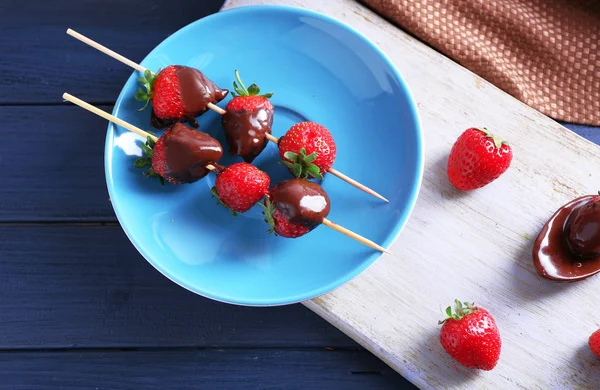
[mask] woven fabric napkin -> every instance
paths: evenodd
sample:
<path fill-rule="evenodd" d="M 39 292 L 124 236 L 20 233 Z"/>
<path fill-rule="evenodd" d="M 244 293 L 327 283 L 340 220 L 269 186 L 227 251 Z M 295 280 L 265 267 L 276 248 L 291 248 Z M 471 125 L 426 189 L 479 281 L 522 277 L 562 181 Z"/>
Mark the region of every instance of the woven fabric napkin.
<path fill-rule="evenodd" d="M 555 119 L 576 123 L 600 126 L 600 0 L 361 0 L 364 4 L 410 33 L 521 101 Z"/>

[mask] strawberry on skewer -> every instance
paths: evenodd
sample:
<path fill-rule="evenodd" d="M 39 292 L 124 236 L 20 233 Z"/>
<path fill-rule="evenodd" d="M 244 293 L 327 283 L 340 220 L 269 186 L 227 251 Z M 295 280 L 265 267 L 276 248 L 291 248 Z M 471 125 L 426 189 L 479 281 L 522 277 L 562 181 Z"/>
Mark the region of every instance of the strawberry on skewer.
<path fill-rule="evenodd" d="M 157 177 L 164 184 L 163 178 L 174 184 L 193 183 L 206 176 L 210 171 L 205 165 L 214 164 L 222 157 L 223 149 L 217 140 L 205 133 L 197 131 L 181 123 L 177 123 L 170 127 L 156 140 L 149 136 L 143 146 L 143 150 L 146 156 L 138 159 L 133 164 L 140 169 L 152 165 L 145 174 L 150 177 Z"/>
<path fill-rule="evenodd" d="M 231 92 L 234 97 L 226 106 L 226 111 L 223 115 L 222 122 L 229 147 L 229 153 L 234 156 L 241 156 L 245 162 L 251 163 L 264 149 L 268 142 L 266 135 L 271 135 L 274 112 L 273 106 L 268 99 L 274 94 L 271 92 L 260 95 L 260 88 L 255 84 L 250 85 L 247 89 L 241 80 L 238 72 L 236 69 L 235 74 L 237 81 L 233 83 L 235 92 Z"/>
<path fill-rule="evenodd" d="M 267 195 L 269 191 L 270 181 L 268 174 L 251 164 L 244 162 L 239 162 L 232 165 L 217 173 L 215 186 L 210 190 L 214 197 L 218 198 L 220 204 L 228 208 L 235 217 L 237 212 L 243 213 L 249 210 L 257 203 Z"/>
<path fill-rule="evenodd" d="M 187 121 L 194 127 L 198 127 L 198 122 L 194 119 L 207 111 L 209 103 L 216 104 L 226 97 L 228 91 L 219 88 L 199 70 L 191 67 L 175 65 L 170 65 L 155 74 L 148 70 L 144 70 L 144 75 L 139 80 L 141 86 L 135 96 L 137 100 L 145 101 L 147 106 L 151 101 L 152 105 L 151 124 L 157 128 L 167 127 L 178 121 Z"/>
<path fill-rule="evenodd" d="M 327 226 L 361 243 L 379 251 L 390 254 L 388 250 L 373 242 L 327 219 L 330 209 L 330 200 L 324 189 L 318 184 L 305 179 L 295 178 L 276 184 L 270 191 L 263 202 L 265 220 L 270 226 L 269 232 L 287 238 L 295 238 L 300 237 L 310 232 L 322 224 Z"/>
<path fill-rule="evenodd" d="M 296 177 L 308 178 L 310 177 L 322 179 L 324 174 L 329 171 L 335 159 L 337 150 L 336 145 L 329 131 L 323 126 L 313 122 L 302 122 L 292 126 L 284 136 L 280 138 L 278 143 L 280 154 L 282 161 Z"/>
<path fill-rule="evenodd" d="M 102 45 L 68 28 L 67 33 L 77 39 L 89 45 L 119 61 L 139 71 L 150 76 L 153 74 L 144 67 L 109 49 Z M 329 167 L 328 172 L 355 187 L 361 190 L 386 202 L 390 202 L 386 198 L 373 190 L 331 167 Z M 206 103 L 206 107 L 222 115 L 226 114 L 225 110 L 217 106 L 211 102 Z M 264 135 L 266 139 L 277 144 L 278 140 L 276 137 L 272 136 L 270 132 L 266 131 L 265 130 Z M 253 159 L 252 155 L 257 150 L 253 150 L 245 159 Z M 161 127 L 163 124 L 159 122 L 154 124 Z M 148 79 L 145 75 L 144 79 Z M 141 94 L 137 96 L 141 98 Z M 186 120 L 190 120 L 186 116 Z M 232 147 L 230 142 L 230 148 Z"/>
<path fill-rule="evenodd" d="M 176 124 L 169 129 L 159 138 L 130 124 L 65 92 L 62 98 L 75 104 L 120 126 L 145 138 L 146 142 L 144 149 L 146 156 L 136 160 L 136 167 L 145 167 L 151 164 L 153 169 L 145 174 L 149 176 L 163 178 L 175 184 L 192 183 L 206 176 L 209 171 L 218 171 L 217 161 L 222 155 L 223 151 L 219 142 L 205 133 L 199 132 L 181 123 Z"/>
<path fill-rule="evenodd" d="M 195 125 L 195 117 L 204 113 L 208 108 L 223 115 L 224 110 L 215 105 L 228 94 L 228 90 L 222 90 L 198 70 L 193 68 L 181 66 L 169 66 L 157 74 L 100 44 L 69 28 L 67 34 L 138 71 L 144 76 L 139 79 L 144 89 L 139 90 L 136 96 L 139 100 L 150 101 L 158 106 L 158 112 L 153 112 L 153 125 L 160 128 L 167 127 L 175 121 L 188 121 Z"/>

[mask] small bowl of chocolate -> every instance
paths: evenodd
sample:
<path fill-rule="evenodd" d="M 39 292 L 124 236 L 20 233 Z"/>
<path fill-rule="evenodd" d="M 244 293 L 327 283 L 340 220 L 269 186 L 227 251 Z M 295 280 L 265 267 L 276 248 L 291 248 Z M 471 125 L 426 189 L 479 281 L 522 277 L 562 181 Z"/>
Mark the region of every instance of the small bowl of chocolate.
<path fill-rule="evenodd" d="M 553 280 L 569 282 L 581 280 L 600 272 L 600 192 L 599 195 L 590 195 L 579 197 L 566 204 L 556 211 L 544 226 L 535 241 L 533 248 L 533 260 L 537 271 L 541 276 Z"/>

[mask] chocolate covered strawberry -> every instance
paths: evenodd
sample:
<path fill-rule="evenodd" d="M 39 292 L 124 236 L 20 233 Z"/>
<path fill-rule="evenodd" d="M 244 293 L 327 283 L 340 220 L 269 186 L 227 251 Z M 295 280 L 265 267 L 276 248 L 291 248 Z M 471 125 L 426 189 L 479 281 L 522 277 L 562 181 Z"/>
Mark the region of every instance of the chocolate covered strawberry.
<path fill-rule="evenodd" d="M 146 157 L 141 157 L 134 162 L 135 167 L 142 168 L 152 165 L 144 174 L 151 177 L 158 177 L 162 183 L 164 178 L 173 184 L 192 183 L 206 176 L 210 171 L 205 165 L 216 163 L 222 156 L 223 152 L 222 147 L 218 141 L 207 134 L 196 130 L 181 123 L 176 123 L 165 131 L 156 142 L 150 136 L 142 146 Z"/>
<path fill-rule="evenodd" d="M 264 149 L 269 141 L 266 138 L 266 134 L 271 134 L 274 110 L 273 106 L 269 100 L 273 93 L 260 94 L 260 89 L 255 83 L 246 88 L 240 78 L 238 71 L 236 69 L 235 74 L 237 80 L 233 84 L 235 92 L 231 92 L 234 97 L 227 105 L 225 114 L 222 117 L 222 124 L 224 128 L 227 141 L 229 145 L 229 154 L 236 156 L 240 156 L 248 163 L 252 162 Z"/>
<path fill-rule="evenodd" d="M 251 209 L 257 203 L 269 193 L 270 179 L 267 173 L 246 162 L 240 162 L 232 165 L 217 174 L 215 185 L 211 190 L 212 194 L 219 199 L 219 202 L 231 210 L 234 216 L 236 212 L 245 212 Z"/>
<path fill-rule="evenodd" d="M 280 155 L 283 163 L 288 167 L 295 177 L 304 178 L 321 178 L 332 166 L 336 156 L 336 145 L 328 129 L 321 125 L 313 122 L 302 122 L 294 125 L 290 128 L 284 136 L 280 138 L 278 143 Z"/>
<path fill-rule="evenodd" d="M 199 70 L 187 66 L 171 65 L 161 70 L 155 75 L 147 70 L 139 80 L 142 85 L 134 98 L 152 104 L 152 126 L 159 128 L 165 128 L 178 121 L 187 121 L 194 127 L 198 127 L 195 118 L 207 111 L 209 103 L 216 104 L 226 97 L 228 90 L 223 90 L 219 88 Z"/>
<path fill-rule="evenodd" d="M 291 179 L 277 184 L 270 190 L 269 194 L 265 199 L 263 213 L 266 221 L 272 228 L 268 231 L 284 237 L 291 238 L 299 237 L 311 231 L 321 224 L 330 212 L 330 201 L 328 196 L 324 190 L 319 184 L 303 179 Z"/>
<path fill-rule="evenodd" d="M 499 359 L 501 350 L 501 341 L 500 334 L 495 321 L 488 311 L 467 302 L 462 303 L 455 299 L 455 313 L 450 306 L 446 310 L 447 318 L 440 322 L 442 326 L 440 334 L 440 341 L 445 351 L 454 359 L 465 367 L 484 370 L 492 370 L 496 365 Z"/>
<path fill-rule="evenodd" d="M 485 186 L 495 180 L 505 172 L 509 167 L 512 160 L 512 150 L 507 142 L 495 136 L 486 129 L 470 128 L 461 134 L 451 149 L 448 161 L 447 172 L 450 181 L 457 189 L 465 191 L 472 190 Z"/>

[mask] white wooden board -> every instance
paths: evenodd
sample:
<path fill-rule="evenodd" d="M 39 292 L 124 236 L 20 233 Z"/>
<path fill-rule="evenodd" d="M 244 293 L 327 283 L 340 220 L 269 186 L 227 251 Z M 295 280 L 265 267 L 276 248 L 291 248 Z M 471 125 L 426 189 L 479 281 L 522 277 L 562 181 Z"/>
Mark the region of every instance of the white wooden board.
<path fill-rule="evenodd" d="M 600 325 L 600 275 L 574 284 L 561 284 L 543 279 L 536 274 L 531 259 L 533 241 L 544 223 L 558 207 L 578 196 L 597 192 L 600 187 L 600 148 L 520 102 L 403 32 L 358 3 L 347 0 L 228 0 L 223 8 L 262 4 L 282 4 L 308 8 L 334 17 L 361 32 L 381 48 L 393 61 L 413 91 L 422 121 L 425 140 L 425 173 L 417 205 L 406 227 L 391 248 L 396 255 L 383 257 L 361 275 L 333 292 L 304 304 L 363 345 L 420 388 L 501 389 L 600 388 L 600 363 L 587 348 L 587 339 Z M 473 371 L 461 367 L 445 354 L 438 341 L 440 309 L 456 299 L 473 301 L 491 311 L 499 326 L 504 344 L 498 366 L 491 372 Z M 474 126 L 485 126 L 511 142 L 515 157 L 510 169 L 493 184 L 471 193 L 460 193 L 452 188 L 446 178 L 447 153 L 462 130 Z"/>

